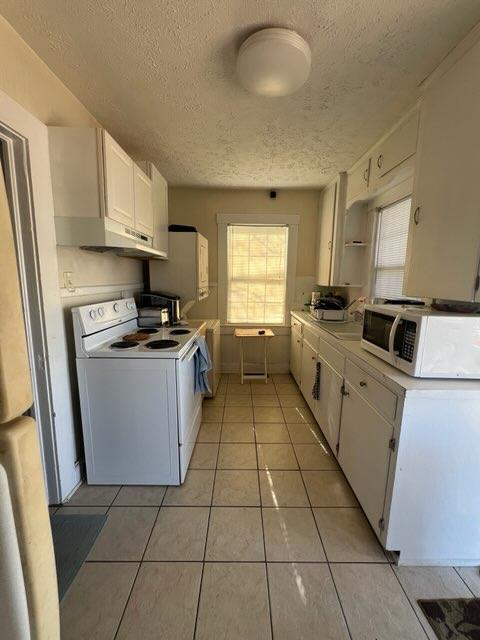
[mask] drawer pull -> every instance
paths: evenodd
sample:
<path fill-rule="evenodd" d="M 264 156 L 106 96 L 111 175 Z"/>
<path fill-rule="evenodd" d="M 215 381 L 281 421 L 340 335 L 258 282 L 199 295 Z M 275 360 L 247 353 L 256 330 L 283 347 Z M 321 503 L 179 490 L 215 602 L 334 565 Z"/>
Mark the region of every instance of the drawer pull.
<path fill-rule="evenodd" d="M 360 386 L 361 387 L 367 387 L 367 382 L 363 380 L 359 382 Z"/>
<path fill-rule="evenodd" d="M 384 159 L 382 154 L 378 156 L 377 163 L 377 167 L 380 168 L 382 167 L 383 163 L 383 159 Z"/>

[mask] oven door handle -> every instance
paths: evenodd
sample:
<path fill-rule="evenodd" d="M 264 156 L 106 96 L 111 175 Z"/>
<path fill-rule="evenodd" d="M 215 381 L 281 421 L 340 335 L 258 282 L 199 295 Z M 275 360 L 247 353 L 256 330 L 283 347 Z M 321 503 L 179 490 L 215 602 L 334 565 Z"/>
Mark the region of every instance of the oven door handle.
<path fill-rule="evenodd" d="M 402 318 L 400 314 L 397 314 L 391 328 L 389 336 L 389 352 L 392 365 L 395 364 L 395 360 L 394 345 L 396 332 Z"/>
<path fill-rule="evenodd" d="M 192 359 L 194 355 L 198 350 L 199 348 L 197 344 L 194 344 L 187 353 L 182 359 L 183 361 L 188 362 Z"/>

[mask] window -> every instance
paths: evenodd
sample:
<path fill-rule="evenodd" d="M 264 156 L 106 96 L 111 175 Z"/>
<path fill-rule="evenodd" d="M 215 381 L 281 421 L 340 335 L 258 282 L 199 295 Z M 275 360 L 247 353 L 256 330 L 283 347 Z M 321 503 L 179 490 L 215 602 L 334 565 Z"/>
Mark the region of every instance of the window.
<path fill-rule="evenodd" d="M 289 230 L 288 225 L 228 224 L 227 229 L 227 323 L 283 324 L 285 320 L 287 277 L 287 259 Z"/>
<path fill-rule="evenodd" d="M 373 283 L 373 298 L 398 298 L 402 296 L 407 244 L 408 231 L 410 214 L 411 198 L 407 198 L 394 204 L 382 208 L 379 213 L 377 233 Z"/>

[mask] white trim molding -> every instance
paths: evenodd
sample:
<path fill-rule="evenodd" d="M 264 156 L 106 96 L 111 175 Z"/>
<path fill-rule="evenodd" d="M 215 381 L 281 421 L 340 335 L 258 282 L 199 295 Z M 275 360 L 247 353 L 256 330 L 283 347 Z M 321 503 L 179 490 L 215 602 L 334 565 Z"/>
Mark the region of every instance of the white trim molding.
<path fill-rule="evenodd" d="M 230 326 L 227 322 L 227 293 L 228 285 L 227 266 L 228 262 L 227 241 L 227 228 L 229 224 L 248 224 L 268 226 L 287 225 L 288 229 L 287 268 L 285 314 L 284 323 L 288 319 L 294 298 L 297 260 L 298 230 L 300 215 L 288 214 L 257 213 L 253 214 L 243 213 L 234 213 L 232 214 L 217 214 L 218 240 L 218 307 L 219 315 L 222 325 Z"/>

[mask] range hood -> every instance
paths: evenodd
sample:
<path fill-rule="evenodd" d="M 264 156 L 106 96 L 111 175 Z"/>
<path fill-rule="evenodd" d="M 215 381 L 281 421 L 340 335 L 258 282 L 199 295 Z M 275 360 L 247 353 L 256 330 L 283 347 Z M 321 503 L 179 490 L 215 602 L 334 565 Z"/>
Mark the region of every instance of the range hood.
<path fill-rule="evenodd" d="M 152 238 L 106 217 L 101 218 L 73 217 L 55 217 L 56 239 L 58 245 L 69 246 L 75 246 L 99 252 L 109 251 L 121 256 L 148 259 L 166 259 L 166 252 L 154 249 Z"/>

